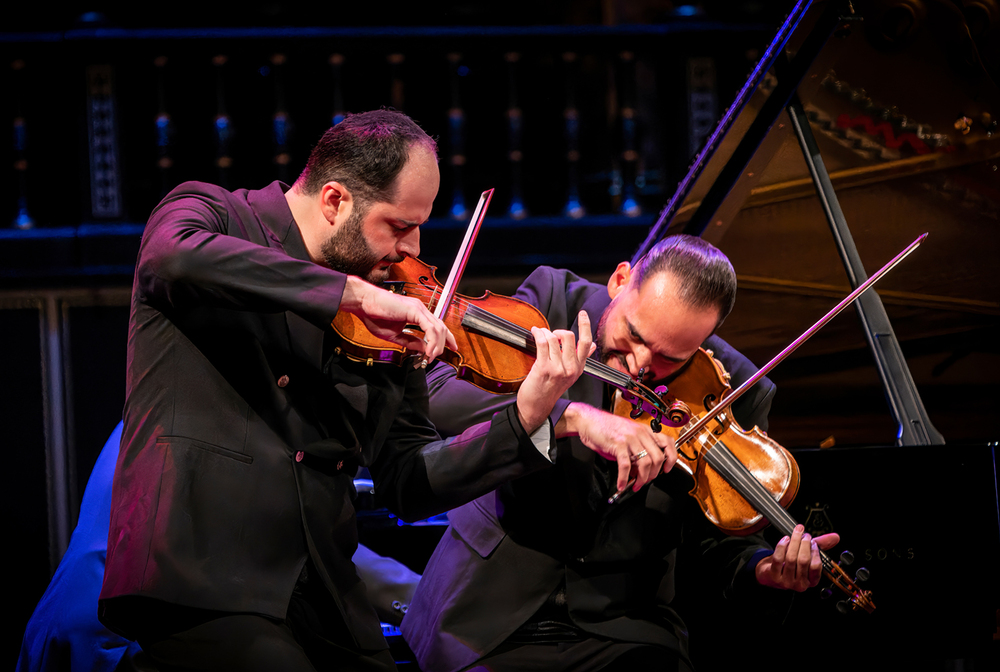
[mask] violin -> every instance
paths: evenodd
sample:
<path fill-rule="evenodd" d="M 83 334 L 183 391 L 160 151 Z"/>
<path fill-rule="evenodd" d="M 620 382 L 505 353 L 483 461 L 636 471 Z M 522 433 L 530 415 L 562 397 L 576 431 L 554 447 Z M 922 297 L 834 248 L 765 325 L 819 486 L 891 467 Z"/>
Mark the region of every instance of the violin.
<path fill-rule="evenodd" d="M 916 249 L 928 237 L 925 232 L 853 291 L 800 336 L 735 390 L 728 386 L 729 375 L 709 352 L 697 352 L 691 365 L 671 382 L 671 388 L 659 387 L 653 391 L 662 396 L 668 413 L 647 418 L 654 431 L 661 431 L 663 424 L 684 430 L 674 439 L 678 452 L 678 465 L 696 480 L 692 492 L 708 519 L 730 534 L 749 534 L 771 522 L 783 535 L 790 535 L 797 523 L 784 508 L 793 500 L 798 488 L 798 468 L 790 454 L 757 428 L 745 433 L 731 416 L 731 405 L 770 371 Z M 839 589 L 849 596 L 850 601 L 837 604 L 844 611 L 860 608 L 871 614 L 875 608 L 870 592 L 860 590 L 841 567 L 820 550 L 824 575 Z M 647 412 L 623 399 L 617 402 L 615 412 L 645 422 Z M 625 488 L 608 498 L 609 505 L 623 497 L 634 482 L 631 478 Z M 697 381 L 698 371 L 705 382 L 690 388 L 685 376 Z M 715 368 L 715 382 L 707 373 L 704 358 Z M 857 580 L 866 580 L 869 571 L 861 567 L 857 572 Z M 853 559 L 848 552 L 840 555 L 847 565 Z"/>
<path fill-rule="evenodd" d="M 730 392 L 729 375 L 711 350 L 700 348 L 668 386 L 660 386 L 655 390 L 669 410 L 662 420 L 662 430 L 674 439 L 678 455 L 676 466 L 687 472 L 696 482 L 690 493 L 696 499 L 705 516 L 715 525 L 728 534 L 742 536 L 761 530 L 768 522 L 763 512 L 774 513 L 773 501 L 783 508 L 791 503 L 797 493 L 800 481 L 798 466 L 788 451 L 756 427 L 748 432 L 741 428 L 728 409 L 722 410 L 709 425 L 689 437 L 685 430 L 693 417 L 698 418 L 714 408 Z M 629 403 L 617 396 L 613 411 L 617 415 L 626 415 L 640 422 L 648 422 L 651 418 L 644 412 L 636 413 Z M 760 491 L 745 482 L 749 476 L 767 491 L 767 502 L 748 501 L 742 490 L 747 490 L 754 499 Z"/>
<path fill-rule="evenodd" d="M 534 363 L 535 344 L 530 330 L 532 326 L 548 328 L 547 320 L 535 307 L 521 300 L 488 292 L 476 299 L 454 293 L 448 306 L 439 306 L 443 289 L 435 274 L 436 268 L 409 257 L 391 267 L 385 287 L 397 294 L 418 298 L 431 311 L 436 313 L 454 335 L 458 346 L 457 351 L 447 347 L 439 359 L 455 368 L 459 377 L 488 392 L 499 394 L 515 393 Z M 404 347 L 371 335 L 359 317 L 340 311 L 331 325 L 342 340 L 335 352 L 370 365 L 385 363 L 400 365 L 413 354 Z M 629 403 L 656 418 L 668 411 L 660 399 L 651 389 L 619 371 L 591 357 L 585 363 L 583 372 L 615 387 Z"/>
<path fill-rule="evenodd" d="M 800 480 L 799 468 L 791 454 L 757 427 L 745 432 L 734 419 L 729 406 L 719 407 L 732 392 L 729 383 L 730 376 L 710 350 L 699 349 L 668 387 L 661 386 L 656 389 L 668 411 L 660 421 L 661 429 L 675 439 L 678 458 L 675 466 L 689 474 L 695 483 L 688 493 L 694 497 L 706 517 L 724 532 L 733 535 L 747 535 L 762 529 L 770 522 L 784 535 L 791 535 L 797 523 L 786 510 L 797 493 Z M 820 554 L 824 575 L 849 598 L 843 610 L 862 609 L 871 614 L 875 608 L 870 591 L 861 590 L 842 568 L 821 550 Z M 616 395 L 614 413 L 642 422 L 653 420 L 646 412 L 638 411 L 627 401 Z M 697 430 L 690 430 L 714 408 L 714 419 Z M 858 569 L 858 579 L 867 578 L 867 570 Z"/>

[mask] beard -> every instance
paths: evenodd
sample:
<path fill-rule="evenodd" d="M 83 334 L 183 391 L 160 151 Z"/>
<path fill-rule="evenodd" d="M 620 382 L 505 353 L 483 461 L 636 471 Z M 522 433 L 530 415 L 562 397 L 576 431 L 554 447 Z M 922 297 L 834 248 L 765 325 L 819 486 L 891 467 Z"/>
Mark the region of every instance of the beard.
<path fill-rule="evenodd" d="M 367 203 L 357 200 L 347 220 L 335 234 L 325 241 L 321 249 L 321 253 L 325 263 L 333 270 L 360 277 L 373 284 L 379 285 L 387 279 L 389 269 L 375 269 L 377 263 L 384 260 L 393 263 L 401 262 L 403 258 L 380 258 L 372 249 L 364 235 L 363 228 L 364 219 L 369 209 Z"/>

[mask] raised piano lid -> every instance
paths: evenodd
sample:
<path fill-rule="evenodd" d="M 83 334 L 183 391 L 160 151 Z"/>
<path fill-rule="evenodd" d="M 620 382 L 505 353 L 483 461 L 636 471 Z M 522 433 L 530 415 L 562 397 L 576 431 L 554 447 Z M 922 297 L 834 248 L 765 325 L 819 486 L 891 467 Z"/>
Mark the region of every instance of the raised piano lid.
<path fill-rule="evenodd" d="M 814 195 L 814 190 L 784 109 L 790 93 L 796 93 L 810 117 L 834 184 L 838 190 L 980 162 L 1000 155 L 1000 93 L 984 69 L 960 10 L 951 2 L 915 0 L 876 2 L 802 1 L 796 4 L 736 98 L 708 138 L 653 229 L 652 235 L 685 232 L 719 242 L 740 210 Z"/>
<path fill-rule="evenodd" d="M 942 0 L 886 0 L 849 2 L 799 2 L 745 88 L 745 96 L 732 105 L 661 216 L 661 232 L 700 234 L 720 247 L 734 262 L 741 290 L 734 314 L 719 332 L 757 363 L 766 362 L 850 289 L 784 107 L 793 90 L 803 103 L 863 261 L 871 272 L 925 230 L 931 234 L 917 255 L 888 276 L 878 288 L 935 425 L 949 442 L 995 438 L 996 430 L 981 420 L 995 414 L 1000 357 L 986 335 L 1000 326 L 1000 275 L 995 271 L 1000 254 L 1000 159 L 1000 94 L 978 58 L 977 47 L 956 4 Z M 771 376 L 780 384 L 771 427 L 785 446 L 818 445 L 824 420 L 838 443 L 892 443 L 896 431 L 881 399 L 881 389 L 857 321 L 845 315 L 832 322 Z M 968 117 L 968 133 L 954 124 Z M 987 33 L 1000 35 L 996 24 Z"/>

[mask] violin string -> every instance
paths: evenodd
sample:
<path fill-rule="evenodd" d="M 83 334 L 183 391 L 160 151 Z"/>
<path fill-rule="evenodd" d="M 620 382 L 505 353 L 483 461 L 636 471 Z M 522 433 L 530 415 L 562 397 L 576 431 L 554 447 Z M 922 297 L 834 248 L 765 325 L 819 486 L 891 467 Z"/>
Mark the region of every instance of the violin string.
<path fill-rule="evenodd" d="M 512 333 L 524 338 L 527 343 L 534 345 L 534 339 L 530 331 L 476 306 L 469 304 L 467 308 L 467 313 L 486 322 L 505 329 Z M 631 382 L 631 377 L 597 360 L 588 359 L 586 365 L 590 372 L 598 374 L 606 380 L 619 386 L 624 386 Z"/>
<path fill-rule="evenodd" d="M 508 344 L 518 348 L 534 346 L 534 339 L 530 331 L 479 307 L 460 297 L 452 297 L 452 303 L 460 308 L 465 308 L 462 326 L 473 328 L 487 326 L 486 334 L 503 342 L 505 336 L 512 336 L 519 340 L 513 343 L 507 340 Z M 584 372 L 619 389 L 644 399 L 645 403 L 644 410 L 648 412 L 663 407 L 661 400 L 645 390 L 634 388 L 632 379 L 629 375 L 611 367 L 596 359 L 588 358 L 584 364 Z M 404 283 L 404 288 L 416 289 L 410 295 L 422 299 L 427 296 L 428 288 L 411 283 Z M 480 324 L 466 324 L 466 318 L 471 318 Z"/>
<path fill-rule="evenodd" d="M 778 503 L 773 496 L 742 462 L 740 462 L 722 440 L 715 437 L 709 431 L 708 436 L 714 442 L 703 447 L 702 455 L 712 467 L 716 469 L 741 495 L 784 534 L 790 534 L 797 522 Z"/>
<path fill-rule="evenodd" d="M 713 443 L 703 447 L 702 455 L 713 468 L 720 472 L 732 486 L 785 535 L 790 535 L 798 522 L 775 500 L 773 496 L 720 439 L 711 436 Z M 822 566 L 828 577 L 836 587 L 856 599 L 865 601 L 862 592 L 834 561 L 821 549 L 819 553 Z"/>
<path fill-rule="evenodd" d="M 534 345 L 534 340 L 530 331 L 524 328 L 479 307 L 460 297 L 456 296 L 452 302 L 476 318 L 524 339 L 527 343 Z M 633 381 L 631 377 L 597 360 L 588 360 L 587 366 L 613 384 L 624 386 Z M 415 283 L 405 283 L 404 287 L 408 289 L 412 287 L 420 291 L 409 294 L 418 298 L 423 299 L 429 296 L 432 298 L 436 295 L 436 291 Z"/>

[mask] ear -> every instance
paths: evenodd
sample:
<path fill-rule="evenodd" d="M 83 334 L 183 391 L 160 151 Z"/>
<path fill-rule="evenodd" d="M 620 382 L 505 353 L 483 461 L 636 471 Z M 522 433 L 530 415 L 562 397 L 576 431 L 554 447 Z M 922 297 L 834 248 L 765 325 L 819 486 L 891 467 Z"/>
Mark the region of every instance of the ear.
<path fill-rule="evenodd" d="M 626 289 L 629 284 L 631 277 L 631 268 L 629 262 L 622 261 L 617 267 L 609 279 L 608 284 L 608 292 L 611 299 L 614 299 Z"/>
<path fill-rule="evenodd" d="M 339 182 L 332 181 L 322 185 L 320 193 L 320 208 L 325 218 L 331 225 L 336 226 L 345 221 L 350 212 L 353 205 L 353 199 L 350 191 Z"/>

